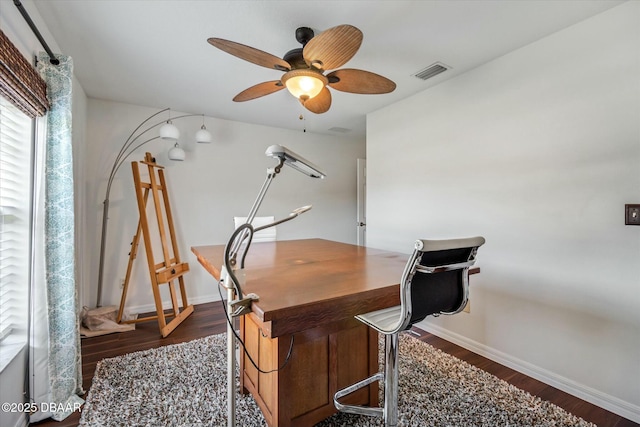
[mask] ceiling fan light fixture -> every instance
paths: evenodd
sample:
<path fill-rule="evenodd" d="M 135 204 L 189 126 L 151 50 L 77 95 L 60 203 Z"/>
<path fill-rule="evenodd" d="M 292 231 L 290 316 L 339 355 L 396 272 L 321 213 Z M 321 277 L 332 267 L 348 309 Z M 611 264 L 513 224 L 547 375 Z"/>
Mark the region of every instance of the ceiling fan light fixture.
<path fill-rule="evenodd" d="M 328 83 L 328 79 L 320 73 L 315 71 L 304 69 L 294 69 L 284 74 L 282 81 L 293 96 L 304 101 L 317 96 Z"/>
<path fill-rule="evenodd" d="M 242 102 L 262 97 L 280 91 L 286 87 L 293 96 L 298 99 L 304 108 L 312 113 L 319 114 L 327 112 L 331 106 L 332 100 L 331 89 L 349 93 L 362 94 L 382 94 L 391 92 L 396 89 L 396 84 L 387 78 L 368 71 L 341 67 L 353 57 L 360 47 L 363 39 L 362 31 L 351 25 L 345 24 L 330 28 L 317 35 L 308 27 L 301 27 L 296 30 L 296 40 L 302 44 L 302 48 L 291 49 L 281 58 L 258 49 L 239 43 L 218 38 L 209 38 L 208 42 L 217 48 L 238 58 L 266 68 L 283 72 L 280 80 L 266 81 L 252 86 L 239 93 L 233 98 L 233 102 Z"/>

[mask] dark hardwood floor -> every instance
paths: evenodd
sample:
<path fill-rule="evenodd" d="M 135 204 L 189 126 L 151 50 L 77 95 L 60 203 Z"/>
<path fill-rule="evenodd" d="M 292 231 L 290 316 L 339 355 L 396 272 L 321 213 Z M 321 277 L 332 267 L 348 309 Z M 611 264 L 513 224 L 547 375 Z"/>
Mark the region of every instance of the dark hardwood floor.
<path fill-rule="evenodd" d="M 166 338 L 161 338 L 157 323 L 153 321 L 137 324 L 135 331 L 82 339 L 83 386 L 88 392 L 97 362 L 105 358 L 113 357 L 132 352 L 183 342 L 226 331 L 224 313 L 219 302 L 196 305 L 194 313 Z M 640 427 L 640 425 L 561 391 L 442 339 L 419 329 L 413 328 L 423 341 L 496 376 L 534 395 L 551 402 L 576 415 L 601 427 Z M 62 422 L 46 420 L 31 425 L 40 427 L 74 427 L 78 425 L 80 414 L 75 413 Z"/>

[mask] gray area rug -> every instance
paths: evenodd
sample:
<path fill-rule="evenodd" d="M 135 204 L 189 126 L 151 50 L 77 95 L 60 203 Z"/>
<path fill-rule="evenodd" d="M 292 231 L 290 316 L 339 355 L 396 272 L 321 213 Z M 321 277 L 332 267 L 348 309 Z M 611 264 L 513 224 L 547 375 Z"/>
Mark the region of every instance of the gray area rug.
<path fill-rule="evenodd" d="M 226 426 L 226 334 L 220 334 L 184 343 L 103 360 L 98 363 L 93 381 L 81 415 L 80 426 L 105 427 L 138 426 L 169 427 Z M 400 387 L 399 396 L 400 426 L 523 426 L 595 426 L 553 405 L 529 394 L 489 374 L 410 336 L 402 335 L 400 345 Z M 239 396 L 237 400 L 237 426 L 266 426 L 263 416 L 251 396 Z M 318 425 L 323 427 L 332 426 L 366 427 L 384 425 L 380 419 L 343 413 L 334 415 Z"/>

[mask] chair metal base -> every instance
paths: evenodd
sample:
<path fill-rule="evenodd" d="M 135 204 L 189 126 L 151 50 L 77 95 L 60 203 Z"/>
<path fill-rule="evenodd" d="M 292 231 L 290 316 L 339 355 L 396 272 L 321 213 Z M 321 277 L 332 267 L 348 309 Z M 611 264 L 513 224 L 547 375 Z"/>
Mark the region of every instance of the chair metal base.
<path fill-rule="evenodd" d="M 385 335 L 385 360 L 384 373 L 379 373 L 350 386 L 336 392 L 334 396 L 334 405 L 338 411 L 362 415 L 382 417 L 386 427 L 396 427 L 398 423 L 398 353 L 399 333 Z M 367 386 L 376 381 L 381 381 L 384 380 L 384 402 L 382 408 L 343 404 L 337 400 Z"/>

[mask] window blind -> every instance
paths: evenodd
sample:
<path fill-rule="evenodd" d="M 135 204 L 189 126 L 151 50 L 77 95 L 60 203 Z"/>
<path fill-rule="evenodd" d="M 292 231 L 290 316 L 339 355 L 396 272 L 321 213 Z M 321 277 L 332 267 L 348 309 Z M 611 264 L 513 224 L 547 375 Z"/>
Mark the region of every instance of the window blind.
<path fill-rule="evenodd" d="M 30 118 L 3 97 L 0 97 L 0 346 L 5 339 L 13 334 L 26 331 L 26 315 L 29 281 L 30 238 L 31 218 L 30 212 L 31 198 L 31 178 L 32 124 Z"/>
<path fill-rule="evenodd" d="M 9 100 L 31 118 L 44 115 L 49 108 L 49 104 L 46 95 L 46 84 L 40 75 L 0 29 L 0 94 L 4 97 Z"/>

